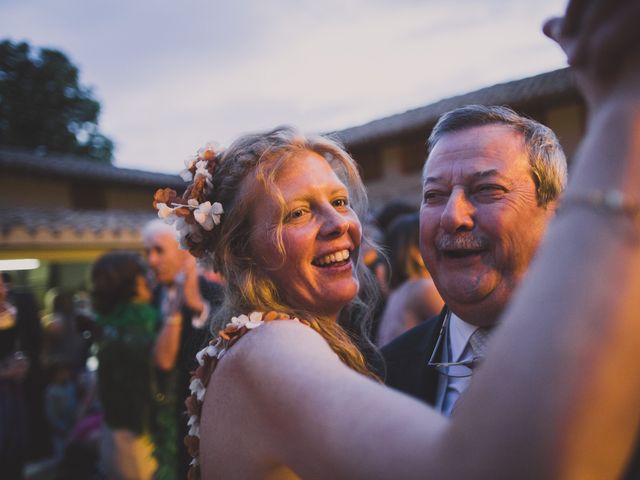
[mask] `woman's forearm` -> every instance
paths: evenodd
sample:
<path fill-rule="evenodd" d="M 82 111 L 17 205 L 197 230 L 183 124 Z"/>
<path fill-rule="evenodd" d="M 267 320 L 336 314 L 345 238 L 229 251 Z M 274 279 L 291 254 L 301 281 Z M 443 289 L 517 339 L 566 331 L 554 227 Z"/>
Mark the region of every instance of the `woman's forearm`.
<path fill-rule="evenodd" d="M 640 376 L 633 371 L 640 351 L 640 221 L 630 213 L 592 200 L 594 192 L 615 196 L 617 191 L 631 204 L 638 205 L 640 186 L 640 102 L 632 100 L 603 106 L 593 117 L 566 194 L 565 205 L 550 226 L 547 236 L 519 292 L 507 312 L 486 363 L 478 372 L 458 409 L 452 427 L 454 434 L 453 449 L 469 446 L 468 465 L 458 464 L 463 469 L 485 465 L 488 479 L 509 464 L 515 466 L 529 464 L 531 479 L 559 475 L 565 478 L 615 478 L 628 453 L 640 419 Z M 502 461 L 482 464 L 482 457 L 499 451 Z"/>

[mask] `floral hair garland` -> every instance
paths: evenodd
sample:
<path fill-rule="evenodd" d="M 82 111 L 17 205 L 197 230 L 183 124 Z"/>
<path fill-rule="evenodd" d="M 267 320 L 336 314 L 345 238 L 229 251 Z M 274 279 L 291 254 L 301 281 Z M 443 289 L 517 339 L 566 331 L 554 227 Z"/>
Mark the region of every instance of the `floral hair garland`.
<path fill-rule="evenodd" d="M 159 189 L 155 192 L 153 204 L 154 208 L 158 209 L 158 216 L 167 223 L 175 226 L 179 234 L 180 244 L 182 248 L 189 250 L 192 255 L 199 257 L 203 255 L 206 250 L 206 234 L 221 222 L 221 216 L 224 212 L 222 205 L 218 202 L 211 203 L 207 198 L 211 198 L 213 193 L 213 186 L 212 179 L 216 169 L 219 155 L 213 145 L 209 144 L 185 160 L 185 169 L 180 172 L 180 176 L 187 182 L 192 182 L 180 198 L 176 191 L 169 188 Z"/>
<path fill-rule="evenodd" d="M 200 416 L 206 390 L 211 374 L 216 367 L 218 362 L 233 344 L 239 340 L 244 334 L 268 322 L 278 320 L 294 320 L 309 325 L 307 321 L 301 321 L 284 313 L 272 311 L 266 313 L 255 311 L 247 315 L 240 315 L 231 319 L 224 329 L 219 331 L 217 338 L 210 341 L 209 345 L 195 355 L 199 366 L 192 374 L 190 385 L 191 395 L 186 399 L 185 404 L 189 418 L 188 422 L 189 432 L 184 439 L 184 443 L 193 459 L 188 472 L 187 480 L 199 480 L 201 475 L 199 458 L 200 448 Z"/>

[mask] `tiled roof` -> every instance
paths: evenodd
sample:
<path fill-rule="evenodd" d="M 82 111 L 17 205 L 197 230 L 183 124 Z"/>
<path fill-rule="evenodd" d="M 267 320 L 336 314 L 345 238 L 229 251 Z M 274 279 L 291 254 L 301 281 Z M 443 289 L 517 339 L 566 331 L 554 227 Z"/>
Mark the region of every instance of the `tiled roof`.
<path fill-rule="evenodd" d="M 57 234 L 64 231 L 71 231 L 78 235 L 88 233 L 94 235 L 108 234 L 116 236 L 121 233 L 138 234 L 145 223 L 157 217 L 153 212 L 145 211 L 115 210 L 83 211 L 61 208 L 0 208 L 0 238 L 9 236 L 14 231 L 18 229 L 27 231 L 29 235 L 34 235 L 41 231 Z"/>
<path fill-rule="evenodd" d="M 525 110 L 527 106 L 543 105 L 547 102 L 555 101 L 561 98 L 578 97 L 578 92 L 569 69 L 560 69 L 519 80 L 498 84 L 465 94 L 444 99 L 432 104 L 380 119 L 375 120 L 363 125 L 349 128 L 331 133 L 351 149 L 363 144 L 381 141 L 395 136 L 419 132 L 423 133 L 432 127 L 442 114 L 453 109 L 470 104 L 499 105 L 508 105 L 517 110 Z"/>
<path fill-rule="evenodd" d="M 1 147 L 0 152 L 0 172 L 26 172 L 32 175 L 38 175 L 94 182 L 108 182 L 112 184 L 123 184 L 156 187 L 160 185 L 180 190 L 184 189 L 185 183 L 179 176 L 119 167 L 71 155 L 55 154 L 40 154 L 24 150 L 5 147 Z"/>

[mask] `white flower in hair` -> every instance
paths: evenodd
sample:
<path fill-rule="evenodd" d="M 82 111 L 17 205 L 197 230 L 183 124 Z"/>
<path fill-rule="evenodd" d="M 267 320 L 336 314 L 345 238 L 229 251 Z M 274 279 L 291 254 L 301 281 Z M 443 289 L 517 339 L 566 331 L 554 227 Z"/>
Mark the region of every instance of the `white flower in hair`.
<path fill-rule="evenodd" d="M 198 156 L 191 156 L 186 159 L 184 163 L 186 167 L 178 175 L 186 182 L 191 182 L 193 179 L 193 175 L 190 170 L 195 164 L 198 159 Z"/>
<path fill-rule="evenodd" d="M 212 204 L 208 201 L 199 204 L 194 213 L 194 218 L 205 230 L 210 231 L 217 225 L 220 223 L 220 217 L 224 212 L 221 204 L 217 202 Z"/>
<path fill-rule="evenodd" d="M 170 224 L 174 222 L 176 218 L 174 210 L 175 209 L 168 206 L 164 203 L 158 203 L 157 206 L 158 212 L 158 216 L 166 222 Z"/>
<path fill-rule="evenodd" d="M 196 163 L 196 171 L 195 175 L 198 176 L 202 176 L 206 179 L 210 180 L 212 177 L 207 167 L 208 167 L 208 162 L 204 160 L 201 160 Z"/>
<path fill-rule="evenodd" d="M 186 169 L 191 169 L 195 164 L 198 160 L 198 156 L 196 155 L 190 155 L 190 156 L 186 158 L 184 162 Z"/>

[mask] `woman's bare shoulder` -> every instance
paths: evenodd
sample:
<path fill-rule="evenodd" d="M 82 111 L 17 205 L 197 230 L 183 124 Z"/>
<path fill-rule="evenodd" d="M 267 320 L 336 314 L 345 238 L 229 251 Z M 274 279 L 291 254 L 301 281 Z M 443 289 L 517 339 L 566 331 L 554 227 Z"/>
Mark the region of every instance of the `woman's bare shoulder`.
<path fill-rule="evenodd" d="M 219 364 L 222 375 L 226 369 L 240 370 L 244 373 L 244 377 L 248 380 L 258 371 L 261 378 L 271 375 L 279 376 L 283 373 L 292 374 L 300 364 L 304 364 L 308 369 L 314 363 L 318 365 L 340 363 L 326 342 L 316 331 L 296 320 L 278 320 L 265 323 L 244 335 L 229 351 Z"/>
<path fill-rule="evenodd" d="M 207 386 L 202 413 L 201 443 L 210 452 L 207 458 L 201 458 L 205 470 L 209 471 L 214 466 L 225 469 L 227 455 L 237 458 L 239 454 L 246 467 L 254 472 L 246 476 L 261 476 L 252 474 L 272 467 L 265 459 L 282 458 L 277 447 L 288 440 L 281 435 L 294 429 L 294 419 L 305 415 L 295 413 L 302 392 L 316 388 L 316 383 L 308 380 L 327 373 L 330 364 L 339 370 L 346 369 L 320 335 L 310 328 L 295 320 L 280 320 L 265 323 L 243 335 L 218 362 Z"/>

